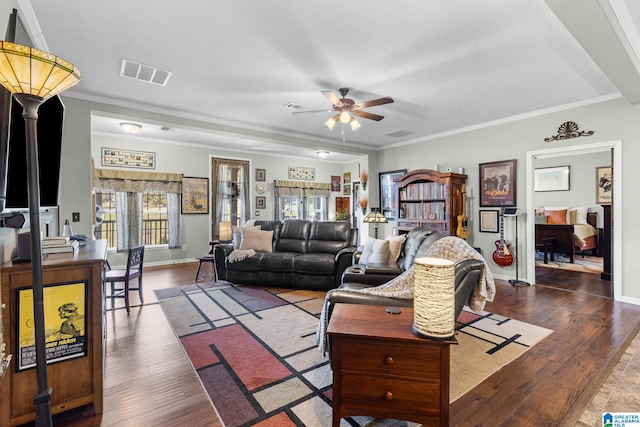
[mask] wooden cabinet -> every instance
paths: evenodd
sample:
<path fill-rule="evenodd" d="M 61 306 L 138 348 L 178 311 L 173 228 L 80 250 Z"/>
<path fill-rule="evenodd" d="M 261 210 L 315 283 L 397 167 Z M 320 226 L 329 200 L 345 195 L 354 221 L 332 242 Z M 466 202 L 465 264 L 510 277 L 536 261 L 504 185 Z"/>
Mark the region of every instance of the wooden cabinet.
<path fill-rule="evenodd" d="M 413 170 L 397 180 L 400 204 L 400 213 L 397 225 L 398 234 L 405 233 L 418 226 L 431 228 L 444 234 L 455 235 L 457 224 L 457 216 L 462 213 L 462 188 L 466 181 L 467 175 L 452 173 L 442 173 L 432 170 Z"/>
<path fill-rule="evenodd" d="M 327 330 L 331 345 L 331 360 L 333 371 L 333 409 L 332 426 L 339 426 L 341 417 L 362 415 L 418 422 L 430 426 L 449 426 L 449 389 L 450 345 L 456 343 L 455 339 L 443 341 L 435 341 L 419 337 L 412 333 L 413 308 L 403 308 L 400 314 L 386 314 L 385 307 L 350 304 L 336 304 Z"/>
<path fill-rule="evenodd" d="M 102 280 L 107 247 L 106 240 L 87 241 L 86 246 L 82 246 L 72 255 L 45 257 L 43 264 L 43 279 L 44 285 L 84 284 L 84 314 L 85 320 L 84 341 L 87 347 L 82 356 L 68 359 L 63 358 L 47 365 L 48 386 L 53 389 L 50 411 L 54 414 L 92 403 L 95 414 L 101 414 L 103 409 L 104 341 L 106 337 L 104 314 Z M 1 276 L 2 302 L 5 306 L 2 319 L 8 352 L 14 356 L 9 370 L 0 386 L 0 426 L 4 427 L 24 424 L 35 420 L 35 408 L 33 398 L 37 390 L 36 368 L 18 370 L 19 364 L 18 346 L 19 292 L 32 287 L 31 263 L 14 264 L 9 263 L 2 266 Z M 55 328 L 46 323 L 48 335 Z"/>

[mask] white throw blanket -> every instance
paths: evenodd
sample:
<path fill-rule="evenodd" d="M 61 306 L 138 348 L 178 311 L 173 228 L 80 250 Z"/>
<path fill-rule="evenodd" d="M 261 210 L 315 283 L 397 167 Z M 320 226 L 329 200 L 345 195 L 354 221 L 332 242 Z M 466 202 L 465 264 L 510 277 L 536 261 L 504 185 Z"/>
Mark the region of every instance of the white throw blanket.
<path fill-rule="evenodd" d="M 482 261 L 485 265 L 477 285 L 473 289 L 468 301 L 468 305 L 474 312 L 481 313 L 487 301 L 493 301 L 496 291 L 494 279 L 488 265 L 483 257 L 463 239 L 453 236 L 447 236 L 435 241 L 425 254 L 426 257 L 444 258 L 456 264 L 462 260 L 471 259 Z M 404 299 L 413 299 L 414 283 L 414 265 L 387 283 L 374 287 L 362 289 L 341 289 L 341 292 L 349 292 Z M 322 354 L 326 354 L 326 332 L 328 321 L 326 312 L 329 304 L 328 293 L 321 314 L 316 334 L 316 342 Z"/>
<path fill-rule="evenodd" d="M 234 249 L 228 256 L 228 262 L 231 263 L 241 261 L 256 254 L 255 250 L 251 249 L 245 250 L 238 249 Z"/>

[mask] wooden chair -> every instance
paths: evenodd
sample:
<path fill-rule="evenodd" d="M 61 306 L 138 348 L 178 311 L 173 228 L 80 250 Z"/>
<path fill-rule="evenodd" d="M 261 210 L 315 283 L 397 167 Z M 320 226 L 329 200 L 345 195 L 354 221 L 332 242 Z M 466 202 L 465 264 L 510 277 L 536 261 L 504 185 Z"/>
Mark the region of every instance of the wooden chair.
<path fill-rule="evenodd" d="M 126 269 L 109 270 L 105 272 L 105 277 L 104 281 L 110 283 L 111 293 L 105 297 L 111 299 L 111 308 L 114 308 L 114 298 L 124 298 L 127 314 L 131 313 L 130 312 L 129 291 L 138 290 L 140 300 L 142 304 L 144 303 L 142 289 L 142 278 L 144 251 L 144 246 L 139 246 L 129 250 Z M 138 278 L 138 286 L 134 288 L 130 286 L 130 280 Z M 116 283 L 123 283 L 122 287 L 116 287 Z"/>

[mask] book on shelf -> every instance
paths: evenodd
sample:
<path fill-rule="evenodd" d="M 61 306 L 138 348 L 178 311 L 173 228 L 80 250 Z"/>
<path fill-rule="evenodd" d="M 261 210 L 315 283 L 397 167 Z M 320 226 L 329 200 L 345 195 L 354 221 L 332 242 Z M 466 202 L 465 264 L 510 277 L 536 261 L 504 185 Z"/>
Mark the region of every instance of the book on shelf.
<path fill-rule="evenodd" d="M 48 237 L 43 237 L 42 241 L 42 245 L 43 247 L 48 246 L 52 246 L 63 245 L 69 243 L 70 239 L 68 236 L 50 236 Z"/>
<path fill-rule="evenodd" d="M 43 246 L 42 250 L 43 254 L 64 253 L 73 253 L 79 247 L 79 243 L 75 240 L 71 240 L 65 244 Z"/>

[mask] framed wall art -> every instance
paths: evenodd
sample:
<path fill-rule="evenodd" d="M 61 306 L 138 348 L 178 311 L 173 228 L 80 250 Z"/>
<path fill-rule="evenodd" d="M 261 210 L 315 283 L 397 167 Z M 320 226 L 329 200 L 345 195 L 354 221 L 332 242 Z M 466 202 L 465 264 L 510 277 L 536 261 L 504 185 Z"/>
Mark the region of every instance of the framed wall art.
<path fill-rule="evenodd" d="M 266 209 L 266 197 L 264 196 L 256 196 L 256 208 L 259 209 Z"/>
<path fill-rule="evenodd" d="M 256 168 L 255 173 L 255 177 L 256 181 L 260 181 L 262 182 L 266 181 L 266 169 L 260 169 Z"/>
<path fill-rule="evenodd" d="M 394 180 L 405 175 L 407 171 L 405 168 L 401 170 L 389 171 L 379 173 L 380 199 L 382 214 L 389 220 L 395 220 L 398 216 L 399 200 L 398 185 Z"/>
<path fill-rule="evenodd" d="M 351 184 L 344 184 L 343 189 L 343 195 L 345 195 L 346 196 L 351 194 Z"/>
<path fill-rule="evenodd" d="M 596 167 L 596 192 L 597 196 L 596 201 L 597 204 L 603 204 L 607 205 L 612 203 L 612 167 Z"/>
<path fill-rule="evenodd" d="M 156 155 L 154 152 L 136 151 L 132 151 L 101 147 L 101 164 L 104 166 L 108 166 L 123 167 L 145 169 L 155 169 L 156 165 Z"/>
<path fill-rule="evenodd" d="M 341 177 L 339 176 L 331 176 L 331 191 L 334 192 L 340 192 L 341 185 L 340 180 Z"/>
<path fill-rule="evenodd" d="M 315 168 L 305 167 L 289 166 L 288 171 L 288 179 L 312 180 L 315 180 Z"/>
<path fill-rule="evenodd" d="M 498 211 L 494 210 L 479 210 L 479 231 L 481 232 L 498 233 Z"/>
<path fill-rule="evenodd" d="M 351 174 L 350 172 L 346 172 L 343 174 L 343 178 L 344 184 L 347 184 L 351 183 Z"/>
<path fill-rule="evenodd" d="M 43 292 L 44 312 L 44 321 L 47 332 L 46 345 L 46 364 L 87 356 L 87 347 L 88 339 L 86 315 L 87 299 L 87 281 L 46 285 Z M 17 295 L 16 326 L 17 330 L 16 339 L 17 358 L 16 371 L 20 371 L 36 367 L 35 348 L 35 338 L 33 332 L 33 288 L 17 288 Z"/>
<path fill-rule="evenodd" d="M 182 182 L 182 206 L 181 210 L 182 214 L 209 214 L 209 183 L 208 178 L 188 177 L 183 177 Z"/>
<path fill-rule="evenodd" d="M 480 198 L 480 207 L 489 207 L 516 206 L 516 159 L 503 161 L 486 163 L 479 164 Z"/>
<path fill-rule="evenodd" d="M 534 169 L 534 191 L 538 192 L 557 191 L 568 191 L 570 188 L 570 166 L 560 166 L 558 167 L 551 167 Z"/>

